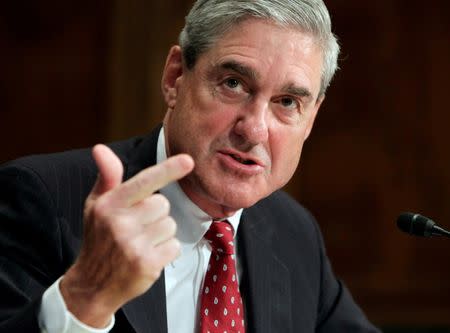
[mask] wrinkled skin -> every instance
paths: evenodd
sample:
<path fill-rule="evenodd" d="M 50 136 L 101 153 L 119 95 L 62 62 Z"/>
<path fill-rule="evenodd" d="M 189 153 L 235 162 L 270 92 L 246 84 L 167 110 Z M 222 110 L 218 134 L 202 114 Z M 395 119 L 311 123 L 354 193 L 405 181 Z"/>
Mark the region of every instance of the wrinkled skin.
<path fill-rule="evenodd" d="M 169 108 L 165 120 L 166 138 L 171 154 L 186 153 L 194 158 L 195 170 L 180 182 L 183 189 L 196 204 L 213 217 L 223 217 L 231 215 L 238 209 L 250 206 L 284 185 L 292 176 L 299 162 L 303 143 L 307 139 L 322 100 L 319 96 L 322 61 L 322 52 L 317 46 L 313 37 L 300 31 L 281 27 L 263 20 L 249 19 L 232 29 L 209 50 L 200 55 L 193 69 L 188 69 L 183 65 L 181 51 L 177 45 L 172 48 L 167 60 L 162 83 L 163 92 Z M 247 164 L 238 162 L 245 158 Z"/>
<path fill-rule="evenodd" d="M 319 96 L 322 56 L 312 37 L 297 30 L 282 28 L 266 21 L 250 19 L 233 28 L 208 51 L 201 55 L 193 69 L 188 70 L 183 65 L 180 47 L 174 46 L 170 51 L 163 74 L 162 89 L 168 108 L 165 120 L 166 146 L 171 157 L 167 161 L 144 170 L 122 184 L 123 168 L 120 161 L 109 148 L 100 144 L 93 149 L 93 156 L 99 170 L 99 177 L 85 203 L 84 218 L 84 236 L 80 255 L 61 280 L 60 289 L 68 308 L 79 320 L 93 327 L 105 327 L 117 309 L 150 288 L 158 278 L 162 269 L 178 255 L 180 245 L 175 236 L 176 224 L 169 215 L 169 204 L 166 198 L 154 192 L 173 181 L 179 180 L 181 186 L 189 198 L 212 217 L 226 217 L 240 208 L 247 207 L 281 187 L 290 179 L 299 162 L 303 143 L 309 135 L 322 100 Z"/>

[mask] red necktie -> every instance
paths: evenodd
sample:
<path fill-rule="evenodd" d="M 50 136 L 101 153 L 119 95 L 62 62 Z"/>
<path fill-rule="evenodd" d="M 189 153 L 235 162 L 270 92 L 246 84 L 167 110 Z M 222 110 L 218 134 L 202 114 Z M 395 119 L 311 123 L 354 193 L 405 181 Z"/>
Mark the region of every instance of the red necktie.
<path fill-rule="evenodd" d="M 221 333 L 225 332 L 230 333 L 244 333 L 245 331 L 243 308 L 241 296 L 239 290 L 234 251 L 233 236 L 233 227 L 226 221 L 213 221 L 205 236 L 212 248 L 212 252 L 210 258 L 201 296 L 200 333 Z"/>

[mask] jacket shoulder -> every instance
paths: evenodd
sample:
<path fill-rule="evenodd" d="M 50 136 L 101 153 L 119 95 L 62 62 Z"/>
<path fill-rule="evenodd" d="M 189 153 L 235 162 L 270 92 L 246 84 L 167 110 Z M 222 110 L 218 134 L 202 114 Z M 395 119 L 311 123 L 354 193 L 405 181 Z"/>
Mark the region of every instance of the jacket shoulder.
<path fill-rule="evenodd" d="M 50 170 L 69 168 L 88 169 L 95 168 L 95 163 L 91 154 L 92 148 L 83 148 L 48 154 L 38 154 L 26 156 L 5 163 L 0 166 L 0 170 L 15 168 L 20 169 L 29 169 L 44 177 L 48 173 L 52 171 Z M 122 161 L 125 164 L 129 158 L 129 152 L 141 142 L 143 138 L 137 137 L 126 140 L 114 142 L 107 144 Z"/>
<path fill-rule="evenodd" d="M 97 168 L 91 154 L 91 148 L 85 148 L 56 153 L 33 155 L 27 156 L 5 163 L 0 166 L 0 183 L 4 186 L 9 186 L 15 192 L 23 194 L 24 189 L 28 189 L 30 193 L 35 192 L 43 193 L 47 199 L 47 205 L 53 207 L 56 215 L 66 215 L 71 211 L 80 211 L 83 204 L 97 177 Z M 115 153 L 119 157 L 126 168 L 131 153 L 136 145 L 143 139 L 139 138 L 133 138 L 128 140 L 110 143 L 108 145 Z"/>
<path fill-rule="evenodd" d="M 308 232 L 309 233 L 313 232 L 314 234 L 318 232 L 318 226 L 316 221 L 311 212 L 292 197 L 284 191 L 279 190 L 274 192 L 269 196 L 259 202 L 251 208 L 257 210 L 266 217 L 267 220 L 275 221 L 280 226 L 276 229 L 282 230 L 284 229 L 295 234 Z"/>

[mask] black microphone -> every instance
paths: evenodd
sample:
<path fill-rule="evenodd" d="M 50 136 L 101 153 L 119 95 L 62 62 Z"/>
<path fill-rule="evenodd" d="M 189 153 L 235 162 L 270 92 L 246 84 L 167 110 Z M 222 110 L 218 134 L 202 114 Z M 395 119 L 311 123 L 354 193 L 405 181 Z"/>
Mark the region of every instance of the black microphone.
<path fill-rule="evenodd" d="M 398 228 L 404 232 L 408 233 L 412 235 L 424 237 L 437 236 L 445 236 L 450 237 L 450 232 L 436 225 L 436 223 L 430 219 L 422 215 L 408 212 L 399 215 L 397 220 L 397 224 Z"/>

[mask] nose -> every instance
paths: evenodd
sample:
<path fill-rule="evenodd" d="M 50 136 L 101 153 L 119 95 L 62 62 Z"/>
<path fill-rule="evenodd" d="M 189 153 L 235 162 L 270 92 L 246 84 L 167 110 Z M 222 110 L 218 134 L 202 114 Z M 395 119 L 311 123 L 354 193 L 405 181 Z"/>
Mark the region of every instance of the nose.
<path fill-rule="evenodd" d="M 262 102 L 254 101 L 251 105 L 247 105 L 242 109 L 236 122 L 234 128 L 234 132 L 249 144 L 256 145 L 267 141 L 268 137 L 268 126 L 267 122 L 268 114 L 268 105 Z"/>

